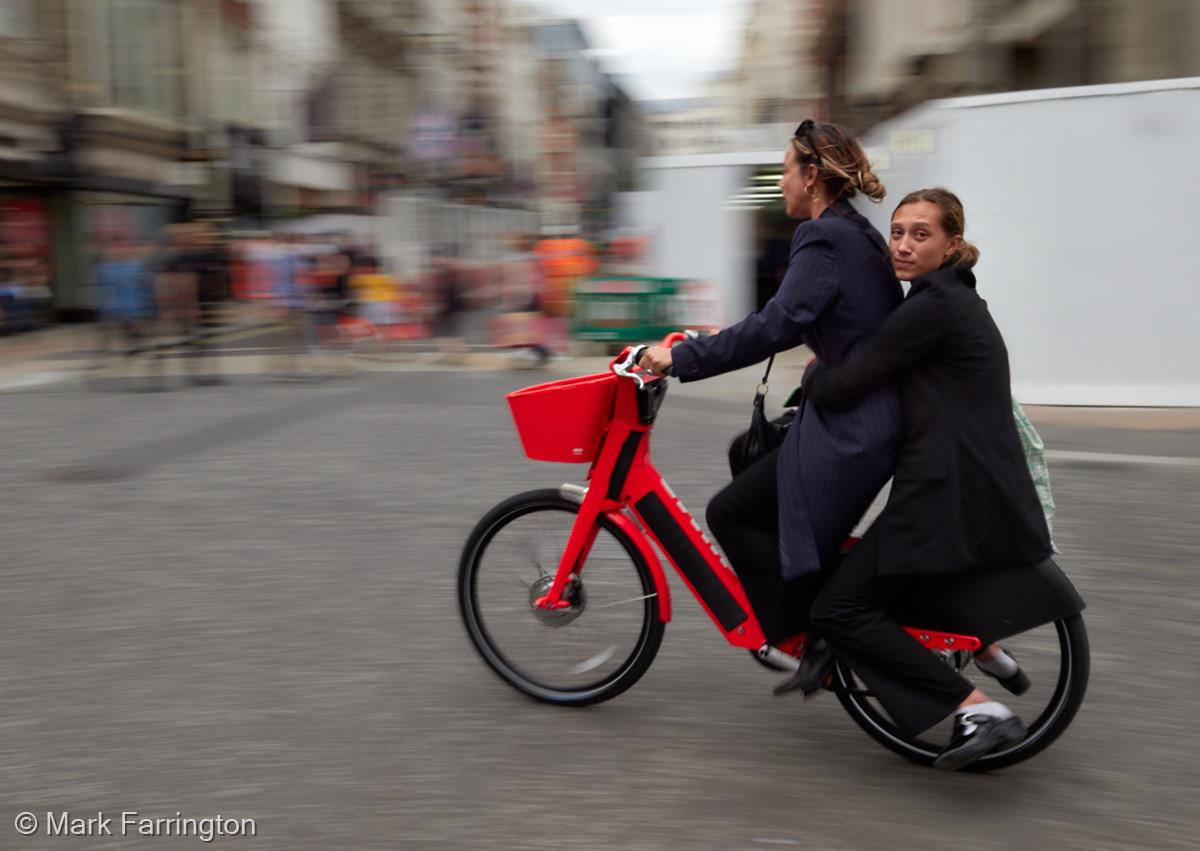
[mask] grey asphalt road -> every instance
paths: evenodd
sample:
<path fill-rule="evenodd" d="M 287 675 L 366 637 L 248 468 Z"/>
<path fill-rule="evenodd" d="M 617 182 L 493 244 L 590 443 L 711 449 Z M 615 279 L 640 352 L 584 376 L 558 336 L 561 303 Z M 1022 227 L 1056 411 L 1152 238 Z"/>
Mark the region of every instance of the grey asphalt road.
<path fill-rule="evenodd" d="M 522 457 L 501 394 L 542 377 L 526 373 L 399 372 L 308 385 L 245 377 L 229 385 L 155 394 L 90 392 L 73 383 L 0 397 L 3 556 L 0 576 L 0 848 L 144 848 L 147 838 L 120 834 L 119 815 L 253 818 L 257 836 L 205 844 L 196 839 L 160 838 L 161 847 L 338 848 L 716 848 L 1186 848 L 1200 845 L 1195 795 L 1200 786 L 1195 648 L 1200 637 L 1200 467 L 1085 460 L 1053 465 L 1061 561 L 1086 598 L 1093 666 L 1088 701 L 1064 738 L 1030 763 L 991 776 L 944 775 L 909 765 L 863 736 L 829 695 L 811 702 L 770 697 L 774 676 L 728 646 L 681 588 L 659 657 L 644 679 L 616 701 L 579 711 L 534 704 L 499 681 L 474 655 L 458 619 L 453 587 L 460 547 L 475 521 L 492 505 L 516 491 L 581 479 L 583 467 L 534 463 Z M 724 446 L 748 415 L 746 402 L 707 396 L 699 384 L 676 388 L 655 430 L 655 462 L 696 514 L 725 480 Z M 1053 449 L 1200 458 L 1200 432 L 1152 433 L 1048 428 Z M 13 820 L 22 812 L 114 816 L 113 836 L 74 840 L 17 834 Z"/>

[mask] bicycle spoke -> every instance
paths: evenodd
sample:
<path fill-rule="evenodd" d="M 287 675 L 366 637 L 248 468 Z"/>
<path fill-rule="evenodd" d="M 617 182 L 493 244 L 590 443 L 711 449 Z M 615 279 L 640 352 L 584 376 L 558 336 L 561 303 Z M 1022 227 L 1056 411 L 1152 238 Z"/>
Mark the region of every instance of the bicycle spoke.
<path fill-rule="evenodd" d="M 594 610 L 607 608 L 630 603 L 638 602 L 657 597 L 657 592 L 645 595 L 618 601 L 596 605 L 589 605 L 589 610 Z"/>
<path fill-rule="evenodd" d="M 570 674 L 579 674 L 586 673 L 597 668 L 609 660 L 616 652 L 616 645 L 609 647 L 590 658 L 567 669 Z"/>
<path fill-rule="evenodd" d="M 540 555 L 540 548 L 538 542 L 531 537 L 527 540 L 528 555 L 531 562 L 538 574 L 536 578 L 540 579 L 546 572 L 542 566 Z"/>

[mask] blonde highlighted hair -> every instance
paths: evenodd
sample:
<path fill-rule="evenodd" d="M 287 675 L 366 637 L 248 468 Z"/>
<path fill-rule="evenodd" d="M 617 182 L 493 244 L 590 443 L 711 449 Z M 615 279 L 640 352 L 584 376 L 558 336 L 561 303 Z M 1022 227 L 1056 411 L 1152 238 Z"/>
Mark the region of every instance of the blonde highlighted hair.
<path fill-rule="evenodd" d="M 980 251 L 975 245 L 965 240 L 965 215 L 962 203 L 956 195 L 945 188 L 936 187 L 912 191 L 900 201 L 895 210 L 914 203 L 927 202 L 936 205 L 941 212 L 942 219 L 941 226 L 950 237 L 959 237 L 961 242 L 957 251 L 948 261 L 951 265 L 971 268 L 975 266 L 980 256 Z"/>
<path fill-rule="evenodd" d="M 860 192 L 873 201 L 880 202 L 886 196 L 886 189 L 872 170 L 869 161 L 857 140 L 842 126 L 829 123 L 815 123 L 806 121 L 791 142 L 798 163 L 802 165 L 815 165 L 818 169 L 818 180 L 823 184 L 832 203 L 844 198 L 851 198 Z"/>

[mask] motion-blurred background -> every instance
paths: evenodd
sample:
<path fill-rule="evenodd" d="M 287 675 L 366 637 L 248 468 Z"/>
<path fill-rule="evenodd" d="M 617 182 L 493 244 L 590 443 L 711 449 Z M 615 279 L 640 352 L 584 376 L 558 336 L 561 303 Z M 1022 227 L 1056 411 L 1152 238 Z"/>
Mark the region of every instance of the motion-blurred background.
<path fill-rule="evenodd" d="M 0 0 L 0 775 L 0 848 L 99 847 L 100 840 L 17 836 L 18 812 L 257 818 L 249 848 L 1102 848 L 1197 848 L 1196 666 L 1200 489 L 1200 253 L 1195 202 L 1200 173 L 1200 3 L 1192 0 L 15 0 Z M 492 506 L 519 490 L 584 482 L 587 466 L 535 464 L 524 457 L 502 395 L 527 384 L 604 370 L 613 349 L 682 328 L 729 325 L 768 300 L 783 277 L 792 231 L 775 184 L 795 125 L 808 117 L 845 124 L 861 137 L 889 197 L 879 206 L 854 201 L 881 228 L 906 191 L 945 184 L 965 201 L 967 238 L 980 247 L 979 286 L 1008 344 L 1015 392 L 1045 440 L 1056 502 L 1059 561 L 1085 598 L 1092 651 L 1091 691 L 1067 734 L 1033 761 L 994 777 L 947 776 L 911 767 L 862 736 L 833 699 L 773 700 L 774 678 L 724 644 L 681 585 L 656 665 L 620 699 L 577 713 L 533 704 L 491 675 L 469 646 L 455 606 L 456 564 L 472 525 Z M 746 423 L 761 367 L 672 388 L 655 431 L 655 462 L 696 515 L 729 478 L 724 449 Z M 768 402 L 774 412 L 806 360 L 798 350 L 777 359 Z M 146 847 L 139 837 L 113 837 L 104 847 Z"/>
<path fill-rule="evenodd" d="M 769 299 L 784 267 L 790 230 L 774 185 L 786 140 L 802 117 L 836 121 L 861 134 L 893 200 L 923 183 L 948 184 L 967 202 L 968 232 L 981 247 L 1002 328 L 1032 341 L 1056 338 L 1082 359 L 1050 368 L 1063 354 L 1041 342 L 1014 349 L 1014 376 L 1026 402 L 1198 404 L 1200 388 L 1179 370 L 1187 328 L 1171 320 L 1200 307 L 1183 279 L 1194 267 L 1181 192 L 1200 177 L 1191 151 L 1200 148 L 1195 79 L 1200 73 L 1200 4 L 1186 0 L 610 0 L 2 0 L 0 24 L 0 329 L 10 334 L 59 322 L 97 320 L 147 350 L 246 318 L 253 303 L 293 327 L 277 344 L 303 350 L 368 338 L 393 344 L 443 338 L 465 347 L 531 347 L 537 359 L 654 336 L 677 325 L 725 325 Z M 1063 327 L 1060 306 L 1119 288 L 1132 274 L 1151 278 L 1182 309 L 1160 312 L 1168 329 L 1129 343 L 1137 353 L 1124 375 L 1090 376 L 1092 331 L 1120 319 L 1120 302 L 1078 309 Z M 1164 206 L 1146 233 L 1112 221 L 1153 203 Z"/>

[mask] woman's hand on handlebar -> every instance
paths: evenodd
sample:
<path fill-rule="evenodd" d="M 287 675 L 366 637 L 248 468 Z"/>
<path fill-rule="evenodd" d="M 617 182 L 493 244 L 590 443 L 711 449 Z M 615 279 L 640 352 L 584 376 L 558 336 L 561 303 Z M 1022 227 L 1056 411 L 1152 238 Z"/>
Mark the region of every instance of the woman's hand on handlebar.
<path fill-rule="evenodd" d="M 653 375 L 669 375 L 673 361 L 670 346 L 650 346 L 642 355 L 638 364 L 642 369 Z"/>
<path fill-rule="evenodd" d="M 672 374 L 673 359 L 670 349 L 677 343 L 700 337 L 703 333 L 695 330 L 690 330 L 685 332 L 673 332 L 667 335 L 659 345 L 648 347 L 638 360 L 638 366 L 652 375 L 668 376 Z"/>

